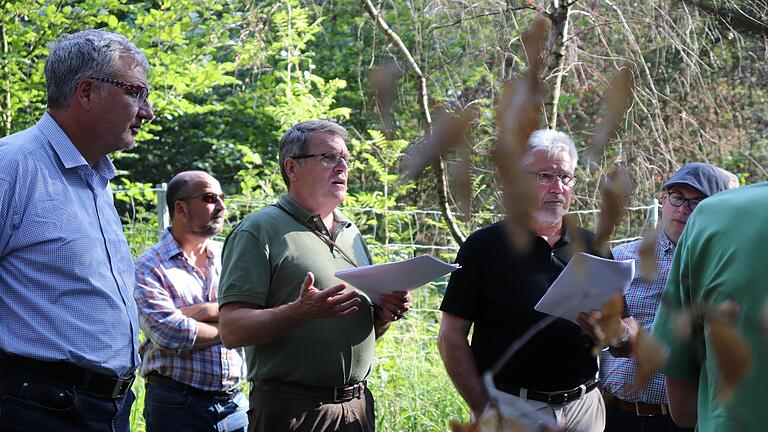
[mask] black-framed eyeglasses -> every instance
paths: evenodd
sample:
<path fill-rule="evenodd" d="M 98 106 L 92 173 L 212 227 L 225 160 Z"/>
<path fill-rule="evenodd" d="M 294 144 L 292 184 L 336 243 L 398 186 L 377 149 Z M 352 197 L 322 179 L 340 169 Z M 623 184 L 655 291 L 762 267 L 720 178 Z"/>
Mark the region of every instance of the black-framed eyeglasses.
<path fill-rule="evenodd" d="M 544 171 L 540 171 L 538 172 L 529 172 L 529 174 L 534 175 L 538 184 L 545 185 L 553 185 L 558 178 L 564 186 L 572 186 L 576 183 L 576 178 L 573 174 L 567 173 L 556 173 Z"/>
<path fill-rule="evenodd" d="M 89 79 L 113 85 L 125 89 L 127 94 L 135 97 L 137 106 L 143 105 L 145 101 L 147 101 L 149 94 L 149 88 L 142 85 L 114 79 L 110 78 L 102 77 L 88 76 Z"/>
<path fill-rule="evenodd" d="M 354 162 L 354 159 L 350 156 L 342 154 L 326 152 L 327 153 L 311 154 L 307 154 L 291 156 L 292 159 L 298 160 L 315 157 L 319 158 L 322 163 L 327 167 L 334 167 L 338 165 L 341 161 L 345 162 L 348 167 Z"/>
<path fill-rule="evenodd" d="M 207 193 L 203 193 L 182 198 L 178 198 L 179 201 L 183 201 L 193 199 L 200 198 L 204 202 L 208 204 L 215 204 L 220 198 L 223 202 L 225 195 L 223 194 L 218 194 L 210 192 L 205 192 Z"/>
<path fill-rule="evenodd" d="M 674 192 L 669 192 L 667 196 L 670 204 L 675 207 L 680 207 L 687 202 L 688 210 L 692 211 L 699 205 L 703 198 L 699 198 L 689 199 L 678 193 Z"/>

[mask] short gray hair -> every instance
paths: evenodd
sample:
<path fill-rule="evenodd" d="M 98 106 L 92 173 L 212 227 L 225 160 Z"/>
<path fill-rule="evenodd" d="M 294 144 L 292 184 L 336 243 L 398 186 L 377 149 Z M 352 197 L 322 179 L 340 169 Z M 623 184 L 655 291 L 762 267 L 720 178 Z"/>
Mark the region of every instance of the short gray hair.
<path fill-rule="evenodd" d="M 297 123 L 287 130 L 281 139 L 279 145 L 279 162 L 282 177 L 287 187 L 290 188 L 289 179 L 284 166 L 285 160 L 290 157 L 299 155 L 305 152 L 306 143 L 312 133 L 331 133 L 336 135 L 346 142 L 348 138 L 348 133 L 343 127 L 334 122 L 323 120 L 313 120 Z"/>
<path fill-rule="evenodd" d="M 128 58 L 144 70 L 145 74 L 149 72 L 150 67 L 145 54 L 124 36 L 103 30 L 90 29 L 63 36 L 50 45 L 50 52 L 45 62 L 44 70 L 46 76 L 48 103 L 48 108 L 68 108 L 78 83 L 87 76 L 112 77 L 120 71 L 119 62 L 121 58 Z"/>
<path fill-rule="evenodd" d="M 541 129 L 532 133 L 528 141 L 528 150 L 523 157 L 522 162 L 524 167 L 532 162 L 534 157 L 533 153 L 537 151 L 545 151 L 549 156 L 553 158 L 564 152 L 567 152 L 575 165 L 578 161 L 578 154 L 575 145 L 569 136 L 561 132 L 549 129 Z"/>

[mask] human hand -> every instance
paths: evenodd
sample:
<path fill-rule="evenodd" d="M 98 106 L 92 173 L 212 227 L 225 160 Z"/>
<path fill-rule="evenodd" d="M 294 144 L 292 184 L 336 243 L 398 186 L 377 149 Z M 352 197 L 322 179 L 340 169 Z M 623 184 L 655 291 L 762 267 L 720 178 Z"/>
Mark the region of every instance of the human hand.
<path fill-rule="evenodd" d="M 393 291 L 395 292 L 380 295 L 377 311 L 377 315 L 380 320 L 388 322 L 392 322 L 405 317 L 405 313 L 409 310 L 412 299 L 411 294 L 406 291 Z"/>
<path fill-rule="evenodd" d="M 580 312 L 577 317 L 577 322 L 581 329 L 586 334 L 596 342 L 598 342 L 602 339 L 599 336 L 600 330 L 598 326 L 596 316 L 597 318 L 601 310 L 593 309 L 588 312 Z"/>
<path fill-rule="evenodd" d="M 354 313 L 358 310 L 358 305 L 361 301 L 358 297 L 358 293 L 354 291 L 350 291 L 345 293 L 340 293 L 348 286 L 345 284 L 339 284 L 323 290 L 318 290 L 314 285 L 314 276 L 312 272 L 308 272 L 302 284 L 298 298 L 293 302 L 296 306 L 298 311 L 298 315 L 305 319 L 331 317 L 346 317 Z"/>

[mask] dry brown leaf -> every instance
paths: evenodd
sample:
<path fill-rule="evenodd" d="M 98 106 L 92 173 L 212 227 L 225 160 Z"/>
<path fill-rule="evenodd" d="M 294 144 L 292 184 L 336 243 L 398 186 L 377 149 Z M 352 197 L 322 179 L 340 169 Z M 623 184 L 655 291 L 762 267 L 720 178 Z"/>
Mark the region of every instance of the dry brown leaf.
<path fill-rule="evenodd" d="M 622 321 L 622 315 L 624 307 L 624 302 L 623 298 L 619 293 L 610 297 L 602 306 L 600 311 L 591 315 L 594 320 L 594 329 L 595 335 L 598 339 L 593 350 L 593 355 L 598 355 L 602 349 L 608 346 L 615 345 L 622 339 L 625 334 L 626 328 Z"/>
<path fill-rule="evenodd" d="M 521 36 L 521 40 L 528 59 L 529 67 L 529 71 L 533 76 L 538 77 L 545 57 L 546 42 L 550 32 L 551 24 L 550 20 L 543 17 L 535 19 Z"/>
<path fill-rule="evenodd" d="M 752 371 L 752 348 L 743 338 L 736 329 L 733 317 L 711 314 L 708 318 L 708 332 L 712 345 L 715 360 L 719 373 L 722 378 L 718 395 L 718 400 L 725 403 L 730 401 L 738 387 Z"/>
<path fill-rule="evenodd" d="M 477 113 L 470 110 L 458 110 L 452 113 L 441 111 L 436 114 L 431 134 L 420 144 L 412 147 L 408 154 L 404 176 L 408 179 L 414 179 L 420 175 L 424 168 L 439 161 L 440 157 L 453 148 L 460 147 L 466 143 L 467 133 Z"/>
<path fill-rule="evenodd" d="M 590 145 L 587 151 L 587 159 L 597 159 L 601 158 L 609 142 L 617 133 L 622 118 L 624 118 L 632 100 L 633 94 L 634 82 L 632 70 L 627 67 L 622 67 L 612 79 L 604 99 L 603 113 L 601 119 L 595 127 L 595 132 Z"/>
<path fill-rule="evenodd" d="M 633 355 L 637 363 L 637 369 L 633 385 L 630 389 L 630 393 L 643 388 L 648 382 L 655 372 L 656 372 L 663 366 L 667 359 L 668 355 L 667 351 L 661 343 L 652 335 L 647 333 L 640 327 L 638 333 L 634 341 L 634 346 Z"/>
<path fill-rule="evenodd" d="M 396 61 L 390 61 L 381 67 L 373 70 L 369 75 L 369 83 L 373 92 L 376 102 L 376 106 L 383 120 L 386 129 L 390 130 L 394 128 L 394 124 L 391 109 L 397 95 L 397 82 L 402 75 L 402 71 Z"/>
<path fill-rule="evenodd" d="M 458 160 L 449 170 L 449 174 L 454 183 L 454 190 L 459 209 L 462 213 L 462 217 L 465 222 L 469 222 L 471 218 L 472 186 L 471 182 L 469 156 L 468 152 L 462 152 Z"/>
<path fill-rule="evenodd" d="M 604 248 L 613 233 L 616 226 L 626 215 L 626 205 L 632 189 L 632 184 L 626 171 L 623 167 L 619 166 L 607 175 L 601 189 L 601 193 L 602 199 L 600 213 L 596 231 L 596 237 L 595 241 L 599 248 Z"/>
<path fill-rule="evenodd" d="M 675 312 L 673 334 L 676 339 L 681 341 L 686 340 L 690 337 L 693 328 L 695 315 L 693 311 L 687 310 Z"/>
<path fill-rule="evenodd" d="M 639 261 L 640 277 L 647 281 L 651 280 L 658 270 L 655 251 L 661 230 L 660 228 L 649 228 L 645 230 L 642 240 L 638 249 Z"/>

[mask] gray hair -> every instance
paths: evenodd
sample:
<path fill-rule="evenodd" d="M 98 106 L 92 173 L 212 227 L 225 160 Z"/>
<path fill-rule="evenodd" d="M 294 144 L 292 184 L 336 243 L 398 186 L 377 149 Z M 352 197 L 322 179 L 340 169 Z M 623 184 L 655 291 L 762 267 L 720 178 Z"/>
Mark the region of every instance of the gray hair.
<path fill-rule="evenodd" d="M 532 162 L 534 158 L 533 153 L 537 151 L 545 151 L 549 156 L 553 158 L 564 152 L 567 152 L 574 164 L 578 163 L 578 154 L 575 145 L 569 136 L 561 132 L 549 129 L 541 129 L 532 133 L 528 141 L 528 150 L 523 157 L 522 162 L 524 167 Z"/>
<path fill-rule="evenodd" d="M 146 75 L 149 71 L 150 67 L 145 54 L 124 36 L 106 31 L 90 29 L 63 36 L 50 45 L 50 52 L 45 62 L 44 70 L 46 76 L 48 103 L 48 108 L 68 108 L 78 83 L 87 76 L 112 77 L 121 71 L 119 61 L 123 58 L 127 58 L 143 69 Z"/>
<path fill-rule="evenodd" d="M 299 155 L 306 151 L 304 146 L 312 133 L 331 133 L 336 135 L 346 142 L 348 138 L 348 133 L 343 127 L 333 122 L 322 120 L 313 120 L 295 124 L 285 132 L 279 143 L 279 162 L 282 177 L 287 187 L 290 188 L 289 179 L 284 166 L 285 160 L 290 157 Z"/>
<path fill-rule="evenodd" d="M 181 173 L 173 177 L 167 185 L 166 196 L 166 203 L 170 219 L 173 219 L 175 211 L 175 203 L 180 199 L 187 194 L 193 182 L 189 177 L 186 173 Z"/>

